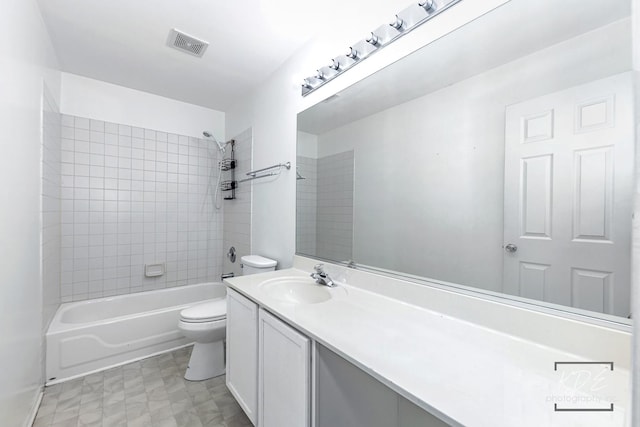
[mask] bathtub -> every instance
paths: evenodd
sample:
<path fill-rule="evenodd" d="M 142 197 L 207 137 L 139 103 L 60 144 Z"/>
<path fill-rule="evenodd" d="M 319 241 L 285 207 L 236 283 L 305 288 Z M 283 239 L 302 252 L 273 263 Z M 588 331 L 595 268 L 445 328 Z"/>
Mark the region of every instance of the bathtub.
<path fill-rule="evenodd" d="M 182 309 L 206 300 L 226 297 L 226 285 L 219 283 L 204 283 L 126 295 L 62 304 L 57 311 L 46 334 L 46 385 L 53 384 L 178 348 L 193 343 L 179 332 L 178 326 L 179 313 Z"/>

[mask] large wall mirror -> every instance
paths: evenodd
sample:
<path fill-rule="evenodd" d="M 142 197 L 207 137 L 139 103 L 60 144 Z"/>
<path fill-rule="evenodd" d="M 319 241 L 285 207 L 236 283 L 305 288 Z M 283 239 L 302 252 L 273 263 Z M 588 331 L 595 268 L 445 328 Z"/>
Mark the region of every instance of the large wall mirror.
<path fill-rule="evenodd" d="M 634 110 L 630 0 L 564 0 L 561 5 L 554 0 L 513 0 L 298 115 L 297 250 L 299 254 L 342 263 L 352 261 L 357 266 L 475 290 L 624 323 L 629 315 L 632 201 L 634 176 Z"/>

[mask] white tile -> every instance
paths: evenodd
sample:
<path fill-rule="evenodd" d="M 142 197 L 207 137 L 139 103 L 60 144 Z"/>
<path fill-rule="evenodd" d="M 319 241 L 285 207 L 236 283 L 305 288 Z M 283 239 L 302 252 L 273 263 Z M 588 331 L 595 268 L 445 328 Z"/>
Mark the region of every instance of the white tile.
<path fill-rule="evenodd" d="M 134 127 L 132 129 L 132 136 L 136 138 L 144 138 L 144 130 L 145 129 Z"/>
<path fill-rule="evenodd" d="M 75 127 L 78 129 L 82 129 L 89 130 L 90 128 L 90 119 L 86 118 L 79 117 L 75 117 Z"/>
<path fill-rule="evenodd" d="M 118 124 L 114 123 L 105 123 L 104 131 L 107 133 L 112 134 L 118 134 L 119 128 Z"/>
<path fill-rule="evenodd" d="M 81 200 L 88 200 L 89 198 L 89 189 L 87 188 L 74 188 L 74 199 L 76 200 L 80 199 Z"/>
<path fill-rule="evenodd" d="M 60 208 L 66 215 L 60 215 L 61 233 L 61 247 L 69 249 L 80 248 L 85 261 L 77 266 L 81 270 L 74 278 L 67 271 L 65 278 L 79 284 L 72 295 L 74 299 L 100 295 L 103 288 L 110 292 L 141 290 L 145 287 L 163 287 L 168 284 L 165 278 L 143 282 L 143 260 L 156 258 L 182 260 L 182 280 L 205 280 L 210 272 L 208 258 L 211 253 L 221 257 L 222 235 L 213 240 L 215 248 L 208 248 L 210 232 L 222 233 L 221 223 L 217 220 L 210 224 L 208 212 L 201 212 L 203 200 L 207 193 L 210 161 L 205 145 L 198 139 L 108 123 L 72 118 L 65 122 L 77 126 L 66 133 L 76 141 L 66 140 L 67 153 L 60 167 L 64 174 L 59 178 Z M 169 285 L 180 280 L 176 272 Z M 184 235 L 188 231 L 191 242 Z M 205 209 L 212 209 L 211 204 L 207 204 Z"/>
<path fill-rule="evenodd" d="M 111 201 L 118 200 L 118 191 L 116 190 L 105 190 L 103 196 L 105 201 Z"/>
<path fill-rule="evenodd" d="M 129 126 L 120 124 L 118 127 L 119 136 L 120 135 L 132 137 L 132 128 Z"/>
<path fill-rule="evenodd" d="M 112 190 L 117 189 L 118 185 L 118 179 L 112 178 L 104 178 L 103 183 L 103 188 L 106 189 Z"/>
<path fill-rule="evenodd" d="M 131 153 L 131 155 L 132 159 L 136 159 L 143 160 L 144 158 L 144 150 L 139 148 L 132 148 Z"/>
<path fill-rule="evenodd" d="M 61 147 L 59 147 L 63 150 L 70 151 L 74 151 L 75 147 L 75 141 L 72 139 L 62 138 L 61 141 Z"/>
<path fill-rule="evenodd" d="M 90 167 L 87 165 L 74 164 L 74 168 L 72 174 L 74 171 L 76 176 L 89 176 L 90 174 Z"/>
<path fill-rule="evenodd" d="M 90 154 L 76 151 L 74 156 L 74 160 L 77 166 L 78 165 L 89 165 L 91 159 Z"/>
<path fill-rule="evenodd" d="M 105 132 L 105 123 L 102 121 L 90 119 L 90 129 L 93 131 Z"/>
<path fill-rule="evenodd" d="M 132 170 L 137 170 L 141 177 L 142 175 L 141 171 L 143 170 L 144 166 L 144 161 L 140 159 L 132 159 L 131 162 L 131 166 Z M 134 178 L 132 175 L 132 179 L 137 179 L 139 178 Z"/>
<path fill-rule="evenodd" d="M 105 166 L 105 159 L 104 155 L 94 154 L 90 154 L 90 165 L 95 166 Z M 77 158 L 76 161 L 78 161 Z"/>
<path fill-rule="evenodd" d="M 114 169 L 118 168 L 119 164 L 118 158 L 113 156 L 104 156 L 104 163 L 105 167 L 109 167 Z"/>
<path fill-rule="evenodd" d="M 71 140 L 75 139 L 75 129 L 71 127 L 67 127 L 63 126 L 61 129 L 61 137 L 67 139 L 71 139 Z"/>
<path fill-rule="evenodd" d="M 105 142 L 105 136 L 104 132 L 99 132 L 91 131 L 90 134 L 90 141 L 93 143 L 97 143 L 104 144 Z"/>
<path fill-rule="evenodd" d="M 105 179 L 100 177 L 90 177 L 89 180 L 90 188 L 101 189 L 105 188 Z"/>
<path fill-rule="evenodd" d="M 88 130 L 80 129 L 76 127 L 74 133 L 74 139 L 77 141 L 83 141 L 90 142 L 91 140 L 91 132 Z"/>
<path fill-rule="evenodd" d="M 115 148 L 119 146 L 119 139 L 118 135 L 109 133 L 106 133 L 104 137 L 104 141 L 105 147 L 106 147 L 110 146 Z"/>
<path fill-rule="evenodd" d="M 99 177 L 104 177 L 105 175 L 105 169 L 103 166 L 97 165 L 91 165 L 90 168 L 90 176 Z"/>
<path fill-rule="evenodd" d="M 75 126 L 74 121 L 74 116 L 63 114 L 61 116 L 61 125 L 64 126 L 69 127 L 73 127 Z"/>
<path fill-rule="evenodd" d="M 90 145 L 90 153 L 95 154 L 100 154 L 104 155 L 105 153 L 105 146 L 103 143 L 99 143 L 91 142 Z"/>
<path fill-rule="evenodd" d="M 119 212 L 117 211 L 109 211 L 103 213 L 104 220 L 102 221 L 105 223 L 116 223 L 118 222 L 118 218 Z"/>
<path fill-rule="evenodd" d="M 119 179 L 118 182 L 118 187 L 116 187 L 120 190 L 131 190 L 131 181 L 129 180 L 123 179 Z"/>
<path fill-rule="evenodd" d="M 90 221 L 90 212 L 86 211 L 73 212 L 74 224 L 81 223 L 89 223 Z"/>
<path fill-rule="evenodd" d="M 140 138 L 132 138 L 131 141 L 131 148 L 134 149 L 138 149 L 143 150 L 144 148 L 144 139 Z"/>
<path fill-rule="evenodd" d="M 74 152 L 70 151 L 61 151 L 61 162 L 73 164 L 75 161 L 75 156 Z"/>
<path fill-rule="evenodd" d="M 118 178 L 119 173 L 119 169 L 115 167 L 105 167 L 104 170 L 104 177 L 107 178 Z"/>
<path fill-rule="evenodd" d="M 116 145 L 105 145 L 104 148 L 104 152 L 105 156 L 112 156 L 116 158 L 117 159 L 119 155 L 119 147 Z"/>

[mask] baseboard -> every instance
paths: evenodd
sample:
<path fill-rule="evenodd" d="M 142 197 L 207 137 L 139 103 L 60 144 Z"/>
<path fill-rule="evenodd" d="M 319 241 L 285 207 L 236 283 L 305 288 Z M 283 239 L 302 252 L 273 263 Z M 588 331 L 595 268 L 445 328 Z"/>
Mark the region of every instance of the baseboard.
<path fill-rule="evenodd" d="M 37 397 L 32 408 L 30 412 L 30 414 L 25 425 L 25 427 L 32 427 L 35 421 L 37 414 L 38 411 L 43 398 L 43 394 L 44 388 L 43 386 L 40 386 Z"/>

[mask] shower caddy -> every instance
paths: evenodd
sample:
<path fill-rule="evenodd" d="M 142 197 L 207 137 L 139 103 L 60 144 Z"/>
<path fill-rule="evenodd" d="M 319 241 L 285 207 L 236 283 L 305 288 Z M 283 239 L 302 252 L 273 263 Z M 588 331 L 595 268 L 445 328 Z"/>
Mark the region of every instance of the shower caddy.
<path fill-rule="evenodd" d="M 259 169 L 247 172 L 246 175 L 249 177 L 239 180 L 235 180 L 235 170 L 237 163 L 235 159 L 235 141 L 231 140 L 231 153 L 230 158 L 222 159 L 220 165 L 222 171 L 231 171 L 230 180 L 221 181 L 220 186 L 222 191 L 231 191 L 231 195 L 227 197 L 224 197 L 224 200 L 231 200 L 235 199 L 235 190 L 240 183 L 262 178 L 279 175 L 282 168 L 289 170 L 291 169 L 291 162 L 282 163 Z"/>

